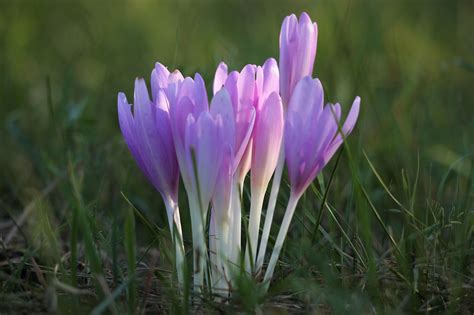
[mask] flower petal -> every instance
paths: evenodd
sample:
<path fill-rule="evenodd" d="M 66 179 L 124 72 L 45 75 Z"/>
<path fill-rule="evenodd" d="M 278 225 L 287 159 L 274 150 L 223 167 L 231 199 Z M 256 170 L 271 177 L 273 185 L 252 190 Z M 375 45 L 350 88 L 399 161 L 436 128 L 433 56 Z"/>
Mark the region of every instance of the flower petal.
<path fill-rule="evenodd" d="M 218 115 L 220 115 L 222 119 L 224 127 L 223 131 L 223 141 L 231 146 L 232 150 L 235 150 L 235 135 L 236 129 L 235 123 L 236 121 L 234 113 L 229 94 L 225 88 L 223 88 L 216 93 L 211 101 L 210 112 L 214 118 Z"/>
<path fill-rule="evenodd" d="M 267 99 L 261 111 L 257 116 L 253 139 L 252 165 L 251 180 L 251 185 L 257 187 L 266 187 L 275 169 L 279 154 L 283 131 L 283 110 L 280 96 L 275 91 Z"/>
<path fill-rule="evenodd" d="M 223 62 L 220 62 L 218 66 L 214 77 L 213 88 L 213 94 L 216 94 L 222 87 L 224 85 L 228 75 L 228 69 L 227 65 Z"/>
<path fill-rule="evenodd" d="M 352 131 L 354 127 L 358 117 L 360 108 L 360 97 L 357 96 L 354 101 L 349 112 L 347 117 L 341 129 L 344 137 L 347 137 Z M 338 133 L 333 140 L 326 151 L 324 155 L 324 163 L 327 164 L 332 157 L 343 142 L 343 136 Z"/>
<path fill-rule="evenodd" d="M 218 116 L 215 121 L 208 112 L 203 112 L 199 117 L 196 124 L 196 133 L 198 137 L 196 147 L 196 160 L 198 171 L 198 182 L 202 205 L 207 205 L 212 197 L 214 191 L 217 175 L 222 158 L 223 144 L 220 138 L 221 129 L 223 128 L 222 119 Z"/>
<path fill-rule="evenodd" d="M 253 106 L 254 100 L 255 86 L 255 82 L 256 66 L 248 64 L 244 67 L 241 72 L 238 78 L 237 84 L 238 94 L 239 95 L 238 102 L 239 102 L 238 109 L 242 106 L 246 106 L 251 105 Z"/>
<path fill-rule="evenodd" d="M 155 67 L 152 71 L 151 76 L 151 88 L 153 100 L 156 100 L 157 95 L 159 90 L 161 89 L 165 89 L 168 85 L 168 78 L 170 74 L 170 73 L 166 67 L 161 64 L 162 63 L 156 62 Z"/>

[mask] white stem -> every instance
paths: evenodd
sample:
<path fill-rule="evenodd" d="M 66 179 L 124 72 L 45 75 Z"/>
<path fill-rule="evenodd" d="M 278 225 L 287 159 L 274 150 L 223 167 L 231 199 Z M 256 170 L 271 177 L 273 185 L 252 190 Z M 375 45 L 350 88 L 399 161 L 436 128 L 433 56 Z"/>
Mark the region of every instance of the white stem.
<path fill-rule="evenodd" d="M 170 230 L 173 243 L 175 247 L 175 253 L 178 282 L 180 285 L 183 284 L 184 278 L 184 248 L 182 230 L 181 224 L 180 215 L 178 204 L 172 197 L 168 196 L 169 197 L 164 198 L 165 204 L 167 210 L 169 225 Z"/>
<path fill-rule="evenodd" d="M 201 292 L 204 282 L 204 272 L 206 269 L 206 245 L 204 233 L 204 226 L 205 210 L 201 211 L 201 208 L 199 204 L 199 198 L 196 196 L 191 196 L 191 194 L 188 194 L 189 205 L 190 209 L 190 214 L 192 226 L 193 252 L 193 263 L 194 285 L 197 292 Z"/>
<path fill-rule="evenodd" d="M 209 241 L 211 264 L 211 271 L 212 285 L 216 293 L 223 296 L 227 296 L 229 289 L 229 285 L 227 281 L 229 278 L 229 255 L 231 254 L 229 241 L 230 227 L 230 195 L 229 198 L 229 204 L 227 205 L 227 209 L 217 209 L 213 208 L 211 214 L 211 222 L 209 234 Z"/>
<path fill-rule="evenodd" d="M 216 226 L 214 209 L 211 209 L 210 221 L 209 234 L 209 252 L 211 268 L 211 280 L 214 287 L 215 284 L 215 275 L 217 268 L 218 264 L 217 257 L 218 250 Z"/>
<path fill-rule="evenodd" d="M 280 186 L 283 171 L 285 162 L 284 144 L 280 149 L 279 157 L 275 172 L 272 183 L 271 193 L 269 199 L 268 207 L 266 212 L 264 226 L 259 248 L 258 255 L 256 263 L 256 272 L 259 272 L 262 268 L 267 246 L 275 209 Z"/>
<path fill-rule="evenodd" d="M 229 239 L 230 248 L 226 249 L 232 254 L 229 255 L 231 262 L 234 266 L 238 266 L 239 264 L 241 248 L 241 227 L 242 221 L 241 206 L 241 187 L 243 187 L 243 182 L 239 182 L 236 178 L 232 185 L 232 198 L 231 211 L 232 221 L 231 225 L 232 229 Z"/>
<path fill-rule="evenodd" d="M 229 289 L 229 284 L 226 279 L 229 279 L 229 261 L 228 250 L 229 246 L 228 241 L 229 227 L 228 222 L 223 222 L 223 224 L 217 223 L 215 226 L 216 236 L 216 264 L 215 273 L 213 281 L 214 285 L 217 290 L 216 293 L 223 296 L 227 296 Z"/>
<path fill-rule="evenodd" d="M 289 226 L 296 208 L 300 196 L 292 193 L 290 196 L 283 220 L 281 225 L 273 251 L 263 281 L 266 288 L 268 288 L 270 282 L 283 245 L 285 239 L 288 231 Z"/>
<path fill-rule="evenodd" d="M 245 264 L 247 272 L 252 273 L 252 267 L 255 263 L 259 232 L 260 222 L 266 187 L 252 187 L 251 198 L 250 216 L 249 220 L 248 233 L 247 245 L 245 255 Z"/>

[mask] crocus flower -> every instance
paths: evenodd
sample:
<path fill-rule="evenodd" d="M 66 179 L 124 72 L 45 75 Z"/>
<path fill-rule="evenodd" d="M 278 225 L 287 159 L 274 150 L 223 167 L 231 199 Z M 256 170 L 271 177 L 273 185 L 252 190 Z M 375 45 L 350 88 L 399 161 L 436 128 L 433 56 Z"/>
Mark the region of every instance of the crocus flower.
<path fill-rule="evenodd" d="M 246 252 L 247 270 L 249 271 L 256 258 L 261 214 L 265 193 L 272 175 L 276 168 L 282 140 L 284 123 L 283 116 L 283 109 L 280 96 L 274 91 L 266 100 L 258 114 L 253 137 L 252 163 L 251 180 L 251 203 L 249 225 L 248 246 Z"/>
<path fill-rule="evenodd" d="M 278 92 L 279 88 L 279 73 L 277 64 L 274 58 L 268 58 L 263 66 L 247 65 L 240 72 L 234 71 L 228 74 L 228 68 L 226 64 L 221 62 L 217 68 L 214 80 L 213 89 L 215 95 L 223 86 L 227 90 L 230 96 L 235 115 L 236 135 L 234 150 L 235 156 L 234 167 L 235 171 L 240 165 L 242 170 L 238 173 L 239 178 L 243 178 L 250 168 L 251 142 L 251 136 L 253 129 L 255 118 L 255 113 L 261 110 L 264 102 L 272 92 Z"/>
<path fill-rule="evenodd" d="M 170 103 L 171 127 L 181 174 L 188 196 L 191 216 L 194 253 L 194 262 L 195 268 L 194 273 L 195 285 L 199 287 L 203 284 L 203 274 L 206 269 L 206 247 L 204 231 L 209 205 L 215 189 L 224 152 L 228 147 L 232 149 L 234 142 L 234 116 L 229 94 L 225 89 L 216 94 L 211 103 L 211 111 L 209 107 L 205 86 L 201 76 L 196 74 L 194 80 L 188 77 L 174 84 L 170 84 L 168 88 Z"/>
<path fill-rule="evenodd" d="M 179 172 L 170 125 L 169 106 L 167 99 L 163 92 L 159 91 L 155 93 L 153 100 L 150 100 L 144 79 L 136 79 L 135 84 L 133 114 L 132 107 L 128 102 L 124 93 L 118 93 L 118 108 L 119 124 L 124 138 L 139 167 L 146 177 L 161 194 L 166 206 L 169 226 L 172 234 L 176 231 L 178 238 L 175 242 L 177 259 L 178 277 L 182 281 L 182 273 L 183 251 L 181 225 L 179 211 L 177 203 Z"/>
<path fill-rule="evenodd" d="M 296 86 L 289 104 L 284 134 L 285 153 L 291 189 L 290 197 L 269 264 L 264 277 L 264 281 L 269 282 L 271 278 L 291 221 L 299 199 L 309 185 L 328 162 L 342 143 L 344 138 L 351 132 L 357 120 L 360 104 L 360 98 L 356 96 L 346 120 L 340 129 L 341 108 L 339 104 L 324 106 L 324 98 L 322 85 L 318 79 L 313 79 L 309 76 L 302 79 Z"/>
<path fill-rule="evenodd" d="M 296 87 L 289 105 L 285 133 L 285 152 L 289 177 L 293 193 L 300 196 L 328 162 L 342 143 L 344 138 L 352 131 L 358 116 L 360 104 L 360 98 L 356 97 L 345 122 L 341 127 L 342 135 L 338 132 L 341 113 L 341 108 L 339 104 L 323 106 L 323 89 L 319 80 L 305 77 Z"/>
<path fill-rule="evenodd" d="M 161 95 L 157 95 L 155 103 L 150 100 L 145 82 L 142 78 L 135 81 L 134 104 L 134 115 L 132 115 L 132 107 L 127 101 L 125 94 L 119 92 L 118 99 L 118 103 L 119 123 L 125 140 L 132 154 L 136 160 L 141 170 L 158 191 L 164 196 L 169 196 L 175 199 L 177 195 L 178 182 L 179 178 L 179 171 L 173 144 L 170 126 L 167 99 Z M 158 129 L 158 122 L 160 126 Z"/>
<path fill-rule="evenodd" d="M 177 83 L 181 82 L 185 79 L 179 70 L 175 70 L 171 73 L 165 66 L 158 62 L 157 62 L 151 74 L 151 89 L 153 100 L 157 98 L 159 91 L 164 91 L 169 101 L 173 104 L 176 97 L 177 89 Z"/>
<path fill-rule="evenodd" d="M 312 74 L 316 54 L 318 30 L 316 23 L 313 23 L 307 13 L 303 12 L 298 22 L 297 17 L 293 14 L 285 18 L 282 25 L 280 35 L 280 56 L 279 60 L 280 74 L 280 90 L 283 103 L 286 108 L 290 100 L 294 86 L 304 77 Z"/>
<path fill-rule="evenodd" d="M 231 209 L 232 215 L 231 224 L 233 232 L 230 238 L 230 242 L 233 254 L 231 255 L 233 261 L 237 262 L 240 249 L 241 231 L 241 209 L 240 201 L 243 184 L 246 175 L 250 169 L 251 165 L 253 146 L 253 137 L 255 126 L 256 117 L 263 107 L 270 94 L 279 90 L 279 73 L 277 63 L 272 57 L 265 61 L 264 66 L 246 65 L 240 72 L 236 71 L 228 72 L 228 67 L 224 62 L 220 63 L 216 71 L 213 87 L 214 93 L 217 93 L 221 88 L 225 88 L 229 93 L 234 111 L 235 115 L 235 130 L 234 157 L 232 203 Z M 259 154 L 263 154 L 261 149 Z"/>
<path fill-rule="evenodd" d="M 207 111 L 209 106 L 204 81 L 200 75 L 196 74 L 194 79 L 187 77 L 169 85 L 165 91 L 170 104 L 170 114 L 172 135 L 174 142 L 178 161 L 182 177 L 187 190 L 192 190 L 195 184 L 195 180 L 193 176 L 193 170 L 187 160 L 189 153 L 186 149 L 185 133 L 190 114 L 196 122 L 202 112 Z"/>
<path fill-rule="evenodd" d="M 299 22 L 294 14 L 286 17 L 283 22 L 280 34 L 280 56 L 279 60 L 280 72 L 280 92 L 285 112 L 292 95 L 295 85 L 305 76 L 312 74 L 316 54 L 318 30 L 316 23 L 313 23 L 307 14 L 303 12 L 300 17 Z M 285 162 L 285 157 L 284 146 L 282 145 L 275 171 L 264 224 L 255 270 L 258 272 L 262 266 L 266 250 L 271 228 Z"/>

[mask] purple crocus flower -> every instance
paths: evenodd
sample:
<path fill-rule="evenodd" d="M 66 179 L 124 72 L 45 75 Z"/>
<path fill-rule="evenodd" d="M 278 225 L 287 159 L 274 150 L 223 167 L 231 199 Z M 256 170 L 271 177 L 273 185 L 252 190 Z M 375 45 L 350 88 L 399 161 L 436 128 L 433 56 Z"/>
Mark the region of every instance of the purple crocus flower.
<path fill-rule="evenodd" d="M 294 86 L 304 77 L 312 74 L 316 54 L 318 30 L 316 23 L 313 23 L 307 13 L 303 12 L 298 22 L 297 17 L 293 14 L 285 18 L 282 25 L 280 35 L 280 56 L 279 60 L 280 74 L 280 90 L 283 103 L 286 108 L 290 100 Z"/>
<path fill-rule="evenodd" d="M 165 95 L 161 92 L 157 93 L 154 101 L 150 100 L 146 85 L 144 79 L 136 79 L 135 84 L 133 114 L 132 113 L 132 106 L 128 102 L 124 93 L 119 93 L 118 98 L 118 106 L 119 122 L 122 133 L 127 144 L 138 165 L 146 177 L 160 193 L 165 201 L 171 199 L 176 201 L 178 192 L 179 170 L 172 137 L 169 116 L 169 105 Z"/>
<path fill-rule="evenodd" d="M 284 114 L 286 117 L 286 111 L 294 90 L 295 85 L 304 77 L 312 74 L 316 54 L 318 30 L 317 24 L 312 22 L 309 16 L 303 12 L 300 17 L 299 21 L 294 14 L 287 16 L 284 20 L 281 28 L 279 45 L 280 49 L 280 56 L 279 60 L 280 74 L 279 78 L 280 84 L 280 95 L 282 99 Z M 266 250 L 271 227 L 285 162 L 285 158 L 284 145 L 282 145 L 275 171 L 264 224 L 255 270 L 258 272 L 262 266 Z"/>
<path fill-rule="evenodd" d="M 258 114 L 253 137 L 252 163 L 251 180 L 251 205 L 250 209 L 248 245 L 246 251 L 246 263 L 247 271 L 251 273 L 251 266 L 255 262 L 257 254 L 257 248 L 261 215 L 265 193 L 268 187 L 269 182 L 275 170 L 278 160 L 283 134 L 284 125 L 283 110 L 281 99 L 277 92 L 273 92 L 266 100 Z"/>
<path fill-rule="evenodd" d="M 172 103 L 176 97 L 177 87 L 177 83 L 182 82 L 184 78 L 180 71 L 176 70 L 171 73 L 169 71 L 165 66 L 158 62 L 157 62 L 151 74 L 151 88 L 153 100 L 155 100 L 160 90 L 164 91 L 168 98 Z"/>
<path fill-rule="evenodd" d="M 139 167 L 147 178 L 160 193 L 166 206 L 169 227 L 173 236 L 176 252 L 176 265 L 179 283 L 183 281 L 184 276 L 182 266 L 184 259 L 184 249 L 182 241 L 182 232 L 179 209 L 177 201 L 178 193 L 179 169 L 172 136 L 169 112 L 169 104 L 165 93 L 157 87 L 152 75 L 152 83 L 153 99 L 150 100 L 147 88 L 144 79 L 136 79 L 135 83 L 133 113 L 131 104 L 129 104 L 124 93 L 118 93 L 118 108 L 119 124 L 124 138 Z"/>
<path fill-rule="evenodd" d="M 275 152 L 273 152 L 275 142 L 280 146 L 281 132 L 278 136 L 280 119 L 278 113 L 281 101 L 278 95 L 279 87 L 279 71 L 275 59 L 269 57 L 262 66 L 246 65 L 240 72 L 234 71 L 229 73 L 226 63 L 220 63 L 216 71 L 213 88 L 215 94 L 223 87 L 229 92 L 235 114 L 235 131 L 236 138 L 234 150 L 235 154 L 235 168 L 233 198 L 233 225 L 234 233 L 232 246 L 238 251 L 240 247 L 240 199 L 239 189 L 242 189 L 244 179 L 251 167 L 256 169 L 252 172 L 252 194 L 259 197 L 254 200 L 252 225 L 259 222 L 259 215 L 262 204 L 256 201 L 262 199 L 265 193 L 263 186 L 268 185 L 268 181 L 274 171 L 276 162 L 273 163 Z M 259 147 L 254 145 L 257 136 L 260 143 Z M 233 258 L 237 258 L 238 254 L 234 250 Z M 263 138 L 272 139 L 267 143 Z M 258 230 L 252 233 L 257 233 L 256 240 L 258 237 Z M 275 118 L 275 122 L 270 120 Z M 269 99 L 268 108 L 266 108 Z M 256 191 L 258 185 L 258 192 Z"/>
<path fill-rule="evenodd" d="M 201 113 L 209 110 L 207 95 L 205 85 L 201 76 L 197 73 L 194 79 L 187 77 L 182 80 L 169 84 L 165 91 L 170 103 L 170 107 L 171 129 L 177 156 L 181 173 L 186 189 L 190 193 L 195 193 L 195 180 L 193 176 L 194 172 L 192 166 L 189 162 L 190 156 L 186 146 L 186 133 L 187 125 L 191 124 L 190 117 L 196 122 L 199 118 Z"/>
<path fill-rule="evenodd" d="M 201 287 L 203 283 L 204 270 L 206 270 L 206 246 L 204 234 L 204 229 L 210 202 L 215 193 L 216 183 L 220 180 L 221 166 L 226 150 L 233 152 L 235 141 L 234 115 L 229 93 L 224 89 L 217 93 L 212 100 L 210 111 L 204 81 L 200 75 L 196 74 L 194 79 L 188 77 L 181 81 L 168 85 L 167 92 L 170 104 L 171 127 L 179 165 L 184 184 L 188 195 L 192 224 L 194 255 L 194 282 L 197 287 Z M 226 200 L 226 196 L 222 196 L 222 200 Z M 225 213 L 226 209 L 218 209 Z M 223 191 L 218 193 L 227 193 Z"/>
<path fill-rule="evenodd" d="M 226 64 L 221 62 L 217 68 L 214 80 L 213 89 L 215 95 L 223 86 L 228 91 L 231 99 L 235 115 L 236 136 L 234 149 L 235 157 L 235 167 L 236 171 L 240 167 L 239 178 L 244 178 L 250 168 L 251 145 L 252 139 L 251 137 L 255 121 L 255 117 L 261 109 L 268 96 L 273 92 L 279 92 L 279 73 L 277 64 L 274 58 L 268 58 L 263 66 L 247 65 L 240 72 L 234 71 L 228 74 L 228 69 Z"/>
<path fill-rule="evenodd" d="M 342 143 L 344 138 L 351 132 L 357 120 L 360 106 L 360 98 L 356 96 L 346 120 L 340 129 L 341 109 L 339 104 L 328 104 L 324 106 L 324 98 L 322 85 L 318 79 L 313 79 L 309 76 L 304 78 L 296 85 L 288 107 L 287 117 L 284 134 L 285 154 L 291 188 L 291 193 L 285 213 L 264 278 L 265 285 L 268 286 L 273 274 L 274 269 L 289 228 L 290 223 L 300 197 L 309 185 L 328 162 Z"/>
<path fill-rule="evenodd" d="M 345 122 L 341 127 L 342 135 L 338 132 L 341 116 L 341 108 L 339 104 L 330 104 L 323 106 L 324 98 L 322 85 L 319 80 L 305 77 L 296 86 L 289 104 L 285 129 L 285 153 L 289 177 L 293 193 L 300 196 L 328 162 L 342 143 L 344 138 L 352 131 L 358 116 L 360 104 L 360 98 L 356 97 Z"/>

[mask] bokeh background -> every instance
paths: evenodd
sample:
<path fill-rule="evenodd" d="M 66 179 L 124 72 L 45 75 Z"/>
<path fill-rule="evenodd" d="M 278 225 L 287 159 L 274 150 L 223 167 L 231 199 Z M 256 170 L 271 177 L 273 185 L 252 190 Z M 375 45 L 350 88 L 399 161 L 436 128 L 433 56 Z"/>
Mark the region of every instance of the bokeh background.
<path fill-rule="evenodd" d="M 349 142 L 358 174 L 385 221 L 391 228 L 398 229 L 402 223 L 390 210 L 395 205 L 375 178 L 362 152 L 366 153 L 393 194 L 402 201 L 412 201 L 411 189 L 419 172 L 415 205 L 423 208 L 434 202 L 448 209 L 460 207 L 468 211 L 473 199 L 474 109 L 474 2 L 469 0 L 329 1 L 221 1 L 109 0 L 103 1 L 41 0 L 0 0 L 0 220 L 7 221 L 17 217 L 31 201 L 41 199 L 41 205 L 49 210 L 54 228 L 67 239 L 70 214 L 76 199 L 68 174 L 73 170 L 81 180 L 80 197 L 96 219 L 98 232 L 107 243 L 120 238 L 122 210 L 129 207 L 121 192 L 158 226 L 166 228 L 165 211 L 159 196 L 140 173 L 126 147 L 118 127 L 116 105 L 117 92 L 122 91 L 132 98 L 134 77 L 149 77 L 154 63 L 158 61 L 187 75 L 202 73 L 210 90 L 216 65 L 223 59 L 231 69 L 240 69 L 247 63 L 262 64 L 268 56 L 278 59 L 278 37 L 282 20 L 287 14 L 307 11 L 320 28 L 314 75 L 322 80 L 328 102 L 340 102 L 346 111 L 356 94 L 362 97 L 362 109 L 357 126 Z M 351 205 L 352 185 L 347 157 L 344 153 L 328 200 L 338 206 L 347 224 L 359 220 Z M 138 241 L 145 243 L 149 236 L 139 228 Z M 381 229 L 373 219 L 374 233 Z M 33 215 L 28 224 L 35 226 Z"/>

